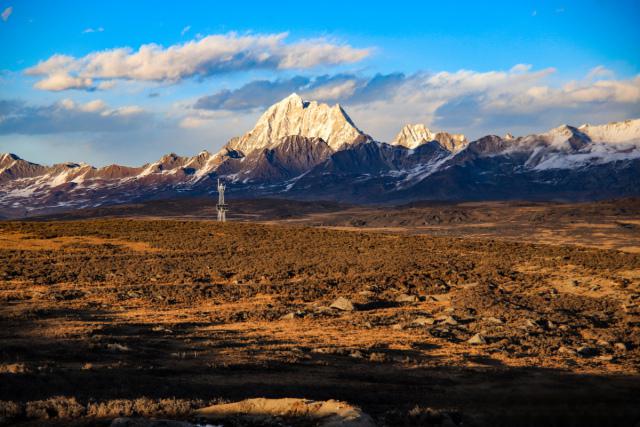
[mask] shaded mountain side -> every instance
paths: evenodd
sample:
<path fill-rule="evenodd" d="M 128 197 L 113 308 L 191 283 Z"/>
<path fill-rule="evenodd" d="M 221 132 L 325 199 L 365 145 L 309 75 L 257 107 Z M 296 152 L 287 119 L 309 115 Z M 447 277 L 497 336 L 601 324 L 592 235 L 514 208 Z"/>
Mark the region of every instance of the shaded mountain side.
<path fill-rule="evenodd" d="M 450 200 L 557 200 L 577 201 L 600 200 L 621 197 L 635 196 L 639 194 L 638 186 L 640 182 L 640 160 L 624 161 L 570 170 L 550 170 L 531 172 L 511 173 L 513 163 L 502 158 L 483 158 L 468 166 L 456 165 L 435 173 L 411 188 L 397 191 L 391 200 L 415 200 L 419 199 Z"/>
<path fill-rule="evenodd" d="M 293 135 L 281 139 L 278 144 L 272 147 L 255 150 L 244 156 L 236 152 L 225 159 L 217 171 L 220 175 L 226 176 L 238 181 L 247 182 L 275 183 L 290 179 L 306 172 L 329 157 L 334 152 L 322 138 L 310 138 Z"/>

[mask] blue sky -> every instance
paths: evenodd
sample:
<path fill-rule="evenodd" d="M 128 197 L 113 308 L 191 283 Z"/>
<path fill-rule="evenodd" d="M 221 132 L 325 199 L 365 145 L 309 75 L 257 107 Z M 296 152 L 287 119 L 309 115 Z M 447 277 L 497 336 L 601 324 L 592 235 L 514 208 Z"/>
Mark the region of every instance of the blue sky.
<path fill-rule="evenodd" d="M 105 2 L 0 0 L 0 44 L 0 152 L 10 151 L 35 162 L 84 161 L 99 165 L 110 163 L 138 164 L 154 160 L 169 150 L 190 156 L 202 149 L 217 151 L 229 137 L 246 132 L 264 108 L 293 90 L 320 101 L 343 104 L 358 126 L 379 140 L 389 140 L 406 123 L 422 122 L 433 128 L 466 133 L 472 138 L 488 133 L 524 133 L 542 131 L 565 122 L 576 124 L 624 119 L 640 116 L 640 1 L 590 1 L 452 2 L 397 2 L 377 8 L 372 2 L 225 2 L 113 1 Z"/>

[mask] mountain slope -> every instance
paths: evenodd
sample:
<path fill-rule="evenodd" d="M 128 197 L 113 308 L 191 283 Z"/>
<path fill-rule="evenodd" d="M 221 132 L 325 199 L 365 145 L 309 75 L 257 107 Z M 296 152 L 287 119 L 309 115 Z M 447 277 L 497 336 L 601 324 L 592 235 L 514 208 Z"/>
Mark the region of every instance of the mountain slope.
<path fill-rule="evenodd" d="M 215 182 L 220 177 L 227 182 L 230 197 L 282 197 L 296 199 L 322 199 L 363 203 L 402 202 L 423 199 L 446 200 L 525 199 L 595 199 L 640 195 L 640 119 L 600 125 L 560 126 L 546 132 L 518 137 L 489 135 L 470 142 L 462 135 L 431 131 L 425 125 L 406 125 L 391 143 L 377 142 L 358 129 L 341 107 L 304 101 L 294 93 L 268 109 L 250 132 L 232 140 L 216 154 L 203 151 L 193 157 L 184 157 L 171 153 L 154 162 L 138 167 L 113 165 L 97 168 L 86 164 L 68 163 L 45 166 L 31 163 L 12 154 L 0 154 L 0 216 L 20 216 L 143 200 L 208 195 L 215 198 Z"/>

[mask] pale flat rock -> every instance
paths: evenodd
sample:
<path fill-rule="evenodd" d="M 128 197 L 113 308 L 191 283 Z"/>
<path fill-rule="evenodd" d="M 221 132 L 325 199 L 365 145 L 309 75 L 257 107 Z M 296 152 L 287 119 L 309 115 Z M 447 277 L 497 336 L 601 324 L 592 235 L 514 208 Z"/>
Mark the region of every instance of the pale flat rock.
<path fill-rule="evenodd" d="M 467 341 L 469 344 L 476 345 L 481 345 L 486 344 L 486 339 L 481 334 L 477 333 Z"/>
<path fill-rule="evenodd" d="M 333 400 L 318 401 L 296 398 L 268 399 L 264 398 L 255 398 L 233 403 L 215 405 L 201 409 L 195 412 L 200 416 L 214 420 L 232 416 L 245 416 L 258 418 L 269 417 L 279 417 L 306 418 L 320 421 L 317 425 L 323 427 L 374 427 L 375 425 L 371 417 L 358 408 L 347 403 Z"/>
<path fill-rule="evenodd" d="M 396 297 L 395 301 L 399 303 L 408 303 L 417 302 L 419 301 L 419 297 L 414 295 L 402 294 L 401 294 Z"/>
<path fill-rule="evenodd" d="M 338 297 L 330 306 L 330 308 L 337 309 L 343 311 L 353 311 L 354 307 L 350 300 L 347 299 L 343 297 Z"/>
<path fill-rule="evenodd" d="M 422 316 L 420 316 L 413 320 L 412 325 L 417 326 L 423 326 L 432 325 L 435 323 L 435 319 Z"/>

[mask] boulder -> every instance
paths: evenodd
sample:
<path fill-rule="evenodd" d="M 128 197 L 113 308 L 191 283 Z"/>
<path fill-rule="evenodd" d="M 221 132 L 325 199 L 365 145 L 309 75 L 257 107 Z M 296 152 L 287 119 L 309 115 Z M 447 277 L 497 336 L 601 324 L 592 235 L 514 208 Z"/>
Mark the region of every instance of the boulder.
<path fill-rule="evenodd" d="M 476 345 L 481 345 L 486 344 L 486 340 L 481 334 L 477 333 L 467 341 L 469 344 Z"/>
<path fill-rule="evenodd" d="M 410 303 L 417 302 L 419 301 L 419 297 L 414 295 L 402 294 L 401 294 L 396 297 L 395 301 L 399 303 Z"/>
<path fill-rule="evenodd" d="M 330 308 L 335 309 L 342 311 L 353 311 L 354 307 L 350 300 L 347 299 L 343 297 L 338 297 L 330 306 Z"/>
<path fill-rule="evenodd" d="M 432 325 L 436 322 L 433 318 L 423 317 L 425 316 L 420 316 L 413 320 L 412 325 L 415 326 L 423 326 Z"/>

